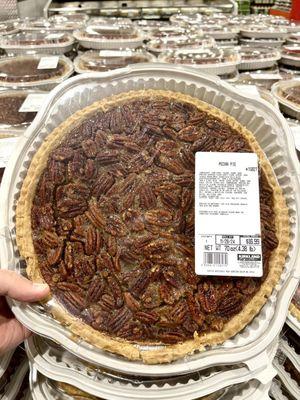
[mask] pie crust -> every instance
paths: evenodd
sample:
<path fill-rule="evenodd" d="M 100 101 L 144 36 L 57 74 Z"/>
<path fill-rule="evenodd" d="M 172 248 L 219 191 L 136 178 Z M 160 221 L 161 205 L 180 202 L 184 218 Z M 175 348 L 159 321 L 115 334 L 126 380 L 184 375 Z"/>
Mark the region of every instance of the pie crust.
<path fill-rule="evenodd" d="M 133 99 L 148 99 L 157 96 L 188 103 L 195 105 L 198 109 L 216 117 L 237 131 L 244 137 L 251 148 L 259 157 L 261 167 L 265 174 L 268 183 L 273 190 L 273 209 L 275 216 L 276 235 L 278 240 L 278 246 L 272 252 L 269 262 L 269 272 L 266 278 L 255 295 L 244 307 L 241 312 L 233 317 L 225 324 L 221 332 L 212 332 L 200 334 L 194 333 L 194 338 L 175 344 L 154 347 L 149 349 L 123 339 L 111 337 L 94 329 L 69 313 L 65 308 L 59 305 L 53 306 L 51 312 L 55 318 L 68 327 L 73 334 L 74 340 L 83 339 L 99 348 L 121 355 L 131 360 L 141 360 L 147 364 L 167 363 L 198 351 L 203 351 L 207 345 L 216 345 L 222 343 L 239 332 L 256 316 L 271 294 L 273 289 L 278 282 L 283 268 L 290 241 L 289 234 L 289 220 L 288 209 L 281 189 L 278 184 L 270 164 L 251 132 L 238 123 L 235 119 L 216 108 L 190 96 L 169 91 L 153 90 L 142 90 L 119 94 L 94 103 L 86 108 L 75 113 L 55 129 L 45 140 L 37 151 L 32 160 L 22 186 L 16 210 L 16 230 L 17 242 L 21 256 L 25 258 L 27 265 L 27 273 L 30 279 L 35 282 L 44 282 L 41 274 L 33 244 L 31 222 L 31 210 L 37 184 L 42 173 L 46 166 L 49 154 L 60 144 L 67 133 L 86 119 L 97 110 L 107 110 L 111 107 L 128 102 Z"/>

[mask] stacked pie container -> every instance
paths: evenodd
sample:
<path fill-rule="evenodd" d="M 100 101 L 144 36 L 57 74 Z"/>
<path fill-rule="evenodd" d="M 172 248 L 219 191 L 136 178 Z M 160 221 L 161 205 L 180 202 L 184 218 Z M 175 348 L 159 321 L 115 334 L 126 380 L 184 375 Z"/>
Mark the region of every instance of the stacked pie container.
<path fill-rule="evenodd" d="M 230 114 L 253 133 L 270 162 L 284 194 L 289 212 L 290 234 L 290 246 L 280 280 L 265 304 L 255 318 L 239 333 L 221 345 L 209 347 L 202 351 L 170 363 L 160 364 L 147 364 L 147 351 L 156 350 L 156 346 L 137 346 L 144 361 L 132 361 L 95 347 L 79 338 L 75 338 L 68 329 L 50 316 L 49 309 L 56 306 L 54 299 L 45 304 L 22 304 L 10 299 L 9 303 L 16 317 L 36 334 L 25 343 L 31 369 L 30 378 L 33 399 L 70 398 L 64 388 L 57 386 L 57 382 L 62 382 L 98 398 L 109 399 L 197 399 L 205 396 L 209 399 L 269 399 L 269 389 L 277 372 L 271 361 L 278 347 L 278 337 L 284 323 L 290 301 L 297 286 L 300 273 L 299 252 L 299 221 L 300 191 L 298 166 L 293 141 L 288 124 L 278 111 L 267 102 L 250 96 L 245 96 L 218 78 L 203 74 L 195 69 L 161 63 L 132 65 L 125 68 L 101 73 L 84 74 L 71 78 L 57 86 L 51 93 L 21 140 L 6 169 L 2 182 L 0 197 L 0 252 L 1 268 L 13 270 L 26 276 L 26 265 L 19 255 L 16 244 L 15 211 L 22 183 L 31 160 L 36 150 L 49 134 L 62 122 L 75 112 L 103 98 L 131 90 L 154 89 L 168 90 L 190 95 L 206 102 Z"/>

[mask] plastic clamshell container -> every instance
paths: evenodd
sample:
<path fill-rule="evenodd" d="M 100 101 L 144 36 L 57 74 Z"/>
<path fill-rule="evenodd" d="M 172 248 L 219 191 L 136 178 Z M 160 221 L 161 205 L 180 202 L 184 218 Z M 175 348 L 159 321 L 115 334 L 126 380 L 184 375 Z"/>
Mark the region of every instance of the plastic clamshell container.
<path fill-rule="evenodd" d="M 131 26 L 133 23 L 131 19 L 130 18 L 118 17 L 92 17 L 88 20 L 87 25 L 92 25 L 103 26 L 108 25 L 127 26 Z"/>
<path fill-rule="evenodd" d="M 63 32 L 41 30 L 40 32 L 25 32 L 19 33 L 12 35 L 8 35 L 0 39 L 0 47 L 4 49 L 8 54 L 24 54 L 32 52 L 37 52 L 45 54 L 63 54 L 67 52 L 72 50 L 74 42 L 74 38 L 70 34 Z"/>
<path fill-rule="evenodd" d="M 64 56 L 59 56 L 58 63 L 58 67 L 51 69 L 36 69 L 42 57 L 47 57 L 47 55 L 18 55 L 11 57 L 5 57 L 0 60 L 0 86 L 7 88 L 30 88 L 35 87 L 44 90 L 49 90 L 72 75 L 73 71 L 73 65 L 71 61 Z"/>
<path fill-rule="evenodd" d="M 299 46 L 300 42 L 300 32 L 298 33 L 296 33 L 287 37 L 286 39 L 286 43 L 289 44 L 298 44 Z"/>
<path fill-rule="evenodd" d="M 271 38 L 285 38 L 287 35 L 287 29 L 280 27 L 267 26 L 257 25 L 248 25 L 250 26 L 245 26 L 241 28 L 240 32 L 243 37 L 252 38 L 262 38 L 260 39 L 266 38 L 264 39 Z"/>
<path fill-rule="evenodd" d="M 188 49 L 176 50 L 172 52 L 167 52 L 163 53 L 158 57 L 158 61 L 179 64 L 195 68 L 201 71 L 217 75 L 229 74 L 235 71 L 240 62 L 240 56 L 236 51 L 232 49 L 205 48 L 199 49 Z"/>
<path fill-rule="evenodd" d="M 18 22 L 19 21 L 11 21 L 7 20 L 9 21 L 1 21 L 0 24 L 0 36 L 8 35 L 18 33 L 20 30 L 20 26 Z"/>
<path fill-rule="evenodd" d="M 82 47 L 90 49 L 129 49 L 136 48 L 142 45 L 144 38 L 141 32 L 132 26 L 102 25 L 90 25 L 85 28 L 86 29 L 74 31 L 73 35 Z"/>
<path fill-rule="evenodd" d="M 235 27 L 218 25 L 214 24 L 215 25 L 200 25 L 204 33 L 209 35 L 215 39 L 217 40 L 226 39 L 232 39 L 237 38 L 238 32 L 239 34 L 239 29 Z"/>
<path fill-rule="evenodd" d="M 26 19 L 22 25 L 22 31 L 27 32 L 34 32 L 44 30 L 50 34 L 54 31 L 64 32 L 67 31 L 71 32 L 83 26 L 84 24 L 83 22 L 71 21 L 67 20 L 58 22 L 50 21 L 49 19 L 45 19 L 39 18 L 41 19 L 37 19 L 31 20 L 30 18 L 27 22 Z"/>
<path fill-rule="evenodd" d="M 200 25 L 203 20 L 203 15 L 202 15 L 198 13 L 192 14 L 193 13 L 187 14 L 182 14 L 178 13 L 180 14 L 175 14 L 170 17 L 170 22 L 175 25 L 188 26 L 188 27 L 192 25 Z"/>
<path fill-rule="evenodd" d="M 77 13 L 73 13 L 69 12 L 71 13 L 63 13 L 55 14 L 49 17 L 48 20 L 51 22 L 57 23 L 68 22 L 66 21 L 72 22 L 85 23 L 89 20 L 89 16 L 87 14 L 83 13 L 75 12 Z"/>
<path fill-rule="evenodd" d="M 68 329 L 49 316 L 47 309 L 53 302 L 47 305 L 21 304 L 13 300 L 9 300 L 13 311 L 19 320 L 33 331 L 60 343 L 64 348 L 89 362 L 131 375 L 164 376 L 179 375 L 218 365 L 224 364 L 224 358 L 228 365 L 242 362 L 253 368 L 251 361 L 256 356 L 267 357 L 265 351 L 279 333 L 284 322 L 290 300 L 298 282 L 299 268 L 299 215 L 300 197 L 298 160 L 295 151 L 294 143 L 287 123 L 279 112 L 268 103 L 251 96 L 245 96 L 214 76 L 200 73 L 193 68 L 155 63 L 132 65 L 122 69 L 101 73 L 84 74 L 71 78 L 52 91 L 33 122 L 21 139 L 18 146 L 5 171 L 0 191 L 0 259 L 2 268 L 9 268 L 25 275 L 24 264 L 19 258 L 15 244 L 15 207 L 22 182 L 33 154 L 50 132 L 73 113 L 102 98 L 131 90 L 150 89 L 170 90 L 191 95 L 217 107 L 230 114 L 246 127 L 252 131 L 269 160 L 285 196 L 290 216 L 290 246 L 280 280 L 256 317 L 239 333 L 219 346 L 214 347 L 169 364 L 153 365 L 144 365 L 142 360 L 130 361 L 97 348 L 80 339 L 76 340 Z M 141 358 L 147 357 L 148 348 L 140 347 Z"/>
<path fill-rule="evenodd" d="M 285 41 L 284 39 L 265 39 L 245 38 L 240 38 L 240 43 L 243 45 L 247 45 L 255 47 L 255 48 L 264 46 L 269 47 L 281 47 L 282 45 Z"/>
<path fill-rule="evenodd" d="M 272 93 L 275 97 L 279 103 L 281 109 L 288 115 L 299 120 L 300 120 L 300 103 L 298 104 L 289 100 L 282 96 L 282 91 L 297 86 L 300 88 L 300 80 L 298 79 L 293 79 L 291 80 L 286 80 L 280 81 L 274 84 L 271 89 Z"/>
<path fill-rule="evenodd" d="M 119 375 L 112 371 L 105 371 L 82 361 L 53 343 L 35 335 L 28 339 L 25 344 L 27 354 L 32 365 L 47 378 L 57 380 L 59 376 L 61 381 L 74 386 L 92 395 L 109 396 L 109 398 L 121 400 L 130 398 L 137 399 L 142 397 L 142 391 L 146 391 L 142 398 L 148 399 L 167 399 L 178 400 L 182 398 L 191 399 L 208 395 L 228 387 L 254 379 L 264 383 L 271 381 L 276 372 L 272 366 L 271 361 L 275 355 L 278 345 L 277 339 L 268 347 L 266 364 L 257 364 L 258 368 L 254 370 L 249 369 L 246 365 L 240 364 L 234 366 L 205 370 L 180 376 L 148 378 L 126 375 Z"/>
<path fill-rule="evenodd" d="M 241 70 L 255 70 L 265 68 L 269 68 L 273 66 L 281 57 L 280 51 L 269 48 L 264 47 L 258 48 L 254 48 L 250 46 L 241 46 L 239 50 L 241 57 L 241 61 L 238 67 L 240 71 Z"/>
<path fill-rule="evenodd" d="M 74 68 L 77 73 L 82 73 L 95 71 L 102 72 L 118 68 L 125 67 L 128 65 L 137 63 L 156 62 L 156 57 L 150 53 L 142 49 L 137 49 L 135 50 L 102 50 L 99 52 L 91 50 L 84 53 L 76 57 L 74 61 Z"/>
<path fill-rule="evenodd" d="M 300 40 L 298 44 L 291 44 L 283 46 L 282 52 L 281 55 L 281 63 L 290 66 L 299 68 L 300 66 Z"/>
<path fill-rule="evenodd" d="M 153 39 L 148 42 L 146 46 L 147 50 L 151 52 L 156 55 L 166 52 L 178 49 L 192 49 L 197 51 L 202 48 L 211 47 L 215 45 L 215 40 L 211 37 L 205 36 L 201 39 L 190 37 L 186 35 L 182 35 L 180 36 L 168 36 L 164 38 L 157 39 Z"/>

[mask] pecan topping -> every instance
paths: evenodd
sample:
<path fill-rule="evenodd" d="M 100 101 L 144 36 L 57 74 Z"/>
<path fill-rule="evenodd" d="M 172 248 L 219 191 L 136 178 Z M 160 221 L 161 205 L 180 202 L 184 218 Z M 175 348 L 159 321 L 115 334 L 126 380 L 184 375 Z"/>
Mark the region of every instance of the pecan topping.
<path fill-rule="evenodd" d="M 131 341 L 173 344 L 192 338 L 195 332 L 220 332 L 228 320 L 240 312 L 257 292 L 268 274 L 269 260 L 278 243 L 273 206 L 273 192 L 262 169 L 259 180 L 263 261 L 263 278 L 241 278 L 196 276 L 194 262 L 194 182 L 195 155 L 196 151 L 247 152 L 252 150 L 243 136 L 224 122 L 191 104 L 168 99 L 159 95 L 112 106 L 105 111 L 98 110 L 70 132 L 50 155 L 45 169 L 37 185 L 31 213 L 33 241 L 41 272 L 53 293 L 68 311 L 99 331 Z"/>

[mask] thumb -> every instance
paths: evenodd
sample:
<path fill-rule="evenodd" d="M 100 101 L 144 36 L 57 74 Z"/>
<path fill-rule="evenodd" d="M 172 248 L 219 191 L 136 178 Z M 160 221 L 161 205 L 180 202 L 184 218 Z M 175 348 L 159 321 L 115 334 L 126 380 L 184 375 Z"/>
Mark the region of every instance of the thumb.
<path fill-rule="evenodd" d="M 0 270 L 0 295 L 7 296 L 20 301 L 25 301 L 32 302 L 37 301 L 42 299 L 49 294 L 49 286 L 46 284 L 36 284 L 25 278 L 15 272 L 6 270 Z"/>

